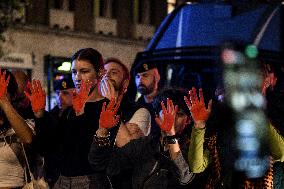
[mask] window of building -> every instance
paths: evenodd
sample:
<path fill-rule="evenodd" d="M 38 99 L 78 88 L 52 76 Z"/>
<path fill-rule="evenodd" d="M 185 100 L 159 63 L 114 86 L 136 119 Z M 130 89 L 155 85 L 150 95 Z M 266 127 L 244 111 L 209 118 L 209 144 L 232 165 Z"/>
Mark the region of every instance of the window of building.
<path fill-rule="evenodd" d="M 143 12 L 146 10 L 143 10 L 143 7 L 142 0 L 139 0 L 138 3 L 138 23 L 142 23 L 143 22 L 142 17 L 143 19 Z"/>
<path fill-rule="evenodd" d="M 55 9 L 65 10 L 74 11 L 75 9 L 75 0 L 55 0 L 51 1 L 51 7 Z"/>
<path fill-rule="evenodd" d="M 134 23 L 149 24 L 153 23 L 152 22 L 152 16 L 153 8 L 151 8 L 155 6 L 153 6 L 153 2 L 149 0 L 134 0 L 132 4 L 133 15 L 133 19 Z"/>
<path fill-rule="evenodd" d="M 69 11 L 75 11 L 75 0 L 69 0 Z"/>
<path fill-rule="evenodd" d="M 95 16 L 111 18 L 115 19 L 117 15 L 117 5 L 118 1 L 116 0 L 94 0 L 94 10 Z"/>
<path fill-rule="evenodd" d="M 155 18 L 155 13 L 156 9 L 155 11 L 155 5 L 154 1 L 150 1 L 150 16 L 149 14 L 150 18 L 150 23 L 151 25 L 155 25 L 155 20 L 154 22 Z"/>
<path fill-rule="evenodd" d="M 167 12 L 169 13 L 173 11 L 175 9 L 176 5 L 176 0 L 167 0 Z"/>
<path fill-rule="evenodd" d="M 118 1 L 116 0 L 112 0 L 112 18 L 115 19 L 117 18 L 117 11 Z"/>
<path fill-rule="evenodd" d="M 102 17 L 105 15 L 105 4 L 104 0 L 99 0 L 99 16 Z"/>
<path fill-rule="evenodd" d="M 62 9 L 62 1 L 58 0 L 53 0 L 53 3 L 52 1 L 53 8 L 58 9 Z"/>

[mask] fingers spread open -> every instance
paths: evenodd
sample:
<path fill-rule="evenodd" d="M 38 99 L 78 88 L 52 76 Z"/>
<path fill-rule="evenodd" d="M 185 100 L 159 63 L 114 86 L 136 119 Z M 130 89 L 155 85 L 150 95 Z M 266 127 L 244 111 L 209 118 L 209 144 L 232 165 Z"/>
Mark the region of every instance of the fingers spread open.
<path fill-rule="evenodd" d="M 207 111 L 210 113 L 212 109 L 212 99 L 210 99 L 210 102 L 209 100 Z"/>
<path fill-rule="evenodd" d="M 204 102 L 203 92 L 201 88 L 199 90 L 199 94 L 200 102 L 203 106 Z"/>
<path fill-rule="evenodd" d="M 105 112 L 106 110 L 106 102 L 104 102 L 102 106 L 102 112 Z"/>
<path fill-rule="evenodd" d="M 189 101 L 188 97 L 184 96 L 184 99 L 189 110 L 190 110 L 192 105 L 191 104 L 190 99 Z"/>
<path fill-rule="evenodd" d="M 155 121 L 157 124 L 157 125 L 161 127 L 162 123 L 162 119 L 158 116 L 156 114 Z"/>
<path fill-rule="evenodd" d="M 119 108 L 120 104 L 120 102 L 117 102 L 115 105 L 114 110 L 115 115 L 116 114 Z"/>
<path fill-rule="evenodd" d="M 120 117 L 121 116 L 117 115 L 114 122 L 114 125 L 117 125 L 120 119 Z"/>
<path fill-rule="evenodd" d="M 7 87 L 8 87 L 8 86 L 10 79 L 10 75 L 9 75 L 5 83 Z"/>
<path fill-rule="evenodd" d="M 163 101 L 162 100 L 161 105 L 163 114 L 165 114 L 167 111 Z"/>
<path fill-rule="evenodd" d="M 28 92 L 24 91 L 25 96 L 31 101 L 32 101 L 31 96 Z"/>

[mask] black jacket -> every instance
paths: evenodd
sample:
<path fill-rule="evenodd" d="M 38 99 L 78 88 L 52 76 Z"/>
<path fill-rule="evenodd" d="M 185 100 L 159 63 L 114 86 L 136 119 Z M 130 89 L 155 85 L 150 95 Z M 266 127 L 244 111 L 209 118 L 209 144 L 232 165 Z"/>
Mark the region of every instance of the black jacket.
<path fill-rule="evenodd" d="M 99 125 L 99 118 L 102 107 L 102 105 L 105 100 L 95 102 L 89 102 L 85 104 L 84 115 L 76 116 L 74 111 L 71 107 L 65 110 L 60 118 L 51 115 L 49 112 L 45 112 L 44 118 L 36 119 L 36 140 L 38 148 L 44 156 L 54 161 L 51 164 L 58 165 L 59 173 L 64 176 L 71 177 L 75 176 L 92 175 L 100 177 L 100 182 L 105 182 L 107 178 L 102 172 L 92 169 L 88 161 L 88 154 L 92 143 L 93 137 Z M 113 137 L 116 133 L 111 132 Z"/>
<path fill-rule="evenodd" d="M 132 170 L 132 188 L 137 189 L 156 189 L 179 188 L 182 184 L 185 185 L 189 183 L 193 178 L 193 174 L 189 170 L 189 168 L 181 153 L 175 161 L 173 161 L 161 151 L 160 141 L 150 136 L 147 136 L 131 141 L 121 148 L 105 147 L 98 146 L 94 140 L 89 155 L 89 161 L 94 170 L 105 171 L 106 175 L 113 176 L 119 174 L 126 170 Z"/>

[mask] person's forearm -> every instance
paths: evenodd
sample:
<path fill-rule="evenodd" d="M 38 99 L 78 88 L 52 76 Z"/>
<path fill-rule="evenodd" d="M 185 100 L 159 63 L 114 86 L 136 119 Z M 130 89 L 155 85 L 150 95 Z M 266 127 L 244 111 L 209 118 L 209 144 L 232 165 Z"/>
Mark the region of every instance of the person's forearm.
<path fill-rule="evenodd" d="M 109 133 L 109 131 L 107 129 L 99 127 L 97 131 L 96 132 L 96 136 L 101 137 L 107 137 Z"/>
<path fill-rule="evenodd" d="M 274 160 L 284 162 L 284 140 L 283 136 L 281 136 L 271 124 L 270 124 L 268 128 L 268 134 L 270 139 L 269 140 L 270 144 L 271 154 Z"/>
<path fill-rule="evenodd" d="M 175 160 L 177 158 L 178 154 L 179 152 L 180 154 L 181 149 L 180 151 L 180 147 L 178 143 L 174 143 L 176 144 L 168 144 L 170 156 L 172 160 Z"/>
<path fill-rule="evenodd" d="M 18 113 L 13 107 L 10 102 L 6 100 L 2 100 L 1 103 L 1 108 L 4 112 L 11 126 L 14 130 L 17 136 L 21 139 L 23 143 L 30 143 L 32 142 L 33 134 L 32 130 L 28 125 L 26 122 Z"/>
<path fill-rule="evenodd" d="M 45 110 L 39 110 L 38 112 L 34 112 L 35 117 L 38 118 L 42 118 L 44 116 Z"/>
<path fill-rule="evenodd" d="M 171 159 L 174 160 L 176 159 L 178 154 L 181 150 L 180 151 L 180 147 L 176 138 L 173 140 L 176 140 L 176 143 L 172 144 L 168 144 L 169 151 Z M 176 133 L 173 125 L 173 128 L 167 133 L 167 137 L 173 137 L 177 134 Z"/>
<path fill-rule="evenodd" d="M 116 146 L 120 148 L 127 144 L 128 143 L 133 139 L 127 127 L 125 126 L 127 125 L 125 125 L 121 123 L 121 124 L 118 131 L 116 141 Z"/>
<path fill-rule="evenodd" d="M 188 163 L 187 163 L 182 154 L 180 150 L 177 154 L 176 152 L 176 159 L 174 160 L 173 161 L 177 167 L 179 172 L 179 181 L 181 185 L 185 185 L 192 181 L 195 175 L 190 171 Z"/>
<path fill-rule="evenodd" d="M 208 165 L 209 161 L 209 152 L 204 150 L 203 148 L 204 140 L 205 129 L 199 129 L 193 128 L 192 130 L 191 139 L 190 143 L 188 156 L 189 160 L 189 164 L 191 169 L 194 173 L 199 173 L 204 171 Z"/>

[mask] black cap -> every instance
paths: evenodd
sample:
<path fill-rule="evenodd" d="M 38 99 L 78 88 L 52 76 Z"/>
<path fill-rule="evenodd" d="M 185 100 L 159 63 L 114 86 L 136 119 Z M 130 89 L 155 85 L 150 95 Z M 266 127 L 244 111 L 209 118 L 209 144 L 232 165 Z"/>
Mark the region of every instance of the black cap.
<path fill-rule="evenodd" d="M 66 90 L 72 88 L 74 88 L 74 84 L 72 80 L 68 78 L 64 78 L 60 80 L 56 80 L 54 83 L 54 91 L 59 90 Z"/>
<path fill-rule="evenodd" d="M 157 68 L 157 67 L 156 63 L 152 62 L 141 62 L 137 64 L 134 68 L 134 74 L 145 72 L 152 69 Z"/>

